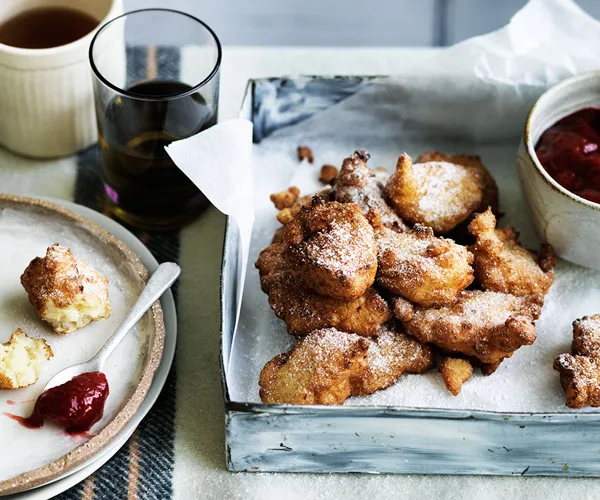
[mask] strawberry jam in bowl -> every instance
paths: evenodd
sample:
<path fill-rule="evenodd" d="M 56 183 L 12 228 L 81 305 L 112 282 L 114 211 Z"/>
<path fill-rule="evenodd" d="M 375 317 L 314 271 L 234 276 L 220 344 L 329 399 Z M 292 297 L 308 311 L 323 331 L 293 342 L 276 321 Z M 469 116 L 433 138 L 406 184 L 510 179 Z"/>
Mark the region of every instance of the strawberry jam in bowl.
<path fill-rule="evenodd" d="M 600 72 L 592 72 L 571 77 L 562 81 L 545 91 L 530 110 L 517 157 L 517 169 L 523 192 L 528 204 L 532 220 L 540 239 L 552 245 L 560 258 L 593 269 L 600 270 L 600 178 Z"/>
<path fill-rule="evenodd" d="M 596 203 L 600 203 L 600 107 L 588 107 L 577 111 L 561 119 L 545 131 L 537 143 L 535 150 L 538 158 L 544 168 L 556 182 L 571 192 L 583 198 Z"/>

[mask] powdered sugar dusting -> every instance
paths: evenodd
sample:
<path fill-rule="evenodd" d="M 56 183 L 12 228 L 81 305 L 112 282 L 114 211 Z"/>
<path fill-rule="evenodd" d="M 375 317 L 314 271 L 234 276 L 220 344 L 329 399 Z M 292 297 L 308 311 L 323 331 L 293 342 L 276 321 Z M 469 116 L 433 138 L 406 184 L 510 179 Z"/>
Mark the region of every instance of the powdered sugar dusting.
<path fill-rule="evenodd" d="M 339 273 L 343 276 L 352 276 L 360 269 L 372 264 L 372 257 L 367 249 L 370 247 L 374 248 L 374 238 L 372 228 L 366 223 L 358 225 L 353 225 L 349 222 L 335 220 L 328 225 L 327 230 L 315 235 L 306 243 L 305 247 L 309 260 L 319 266 Z"/>
<path fill-rule="evenodd" d="M 402 220 L 385 201 L 383 194 L 383 190 L 386 182 L 389 175 L 381 170 L 377 170 L 375 174 L 365 165 L 361 163 L 356 163 L 351 164 L 346 161 L 336 182 L 335 193 L 335 200 L 344 203 L 353 203 L 358 204 L 365 215 L 372 211 L 379 213 L 383 224 L 405 230 L 406 226 Z"/>
<path fill-rule="evenodd" d="M 473 182 L 473 179 L 478 179 L 478 174 L 472 169 L 446 162 L 413 163 L 413 172 L 419 184 L 419 193 L 421 197 L 418 206 L 419 210 L 427 214 L 433 219 L 453 217 L 464 212 L 465 208 L 480 203 L 482 194 L 482 183 Z"/>

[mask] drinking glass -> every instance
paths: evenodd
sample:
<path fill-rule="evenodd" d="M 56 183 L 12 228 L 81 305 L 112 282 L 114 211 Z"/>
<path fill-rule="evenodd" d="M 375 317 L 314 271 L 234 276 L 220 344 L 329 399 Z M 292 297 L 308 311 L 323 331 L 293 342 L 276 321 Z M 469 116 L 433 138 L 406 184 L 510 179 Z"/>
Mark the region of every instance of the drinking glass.
<path fill-rule="evenodd" d="M 96 34 L 90 45 L 89 56 L 93 73 L 96 117 L 107 211 L 128 225 L 145 230 L 173 230 L 192 220 L 209 205 L 208 200 L 171 160 L 163 147 L 174 141 L 189 137 L 213 125 L 217 117 L 221 44 L 212 29 L 200 20 L 188 14 L 168 9 L 145 9 L 127 13 L 105 24 Z"/>

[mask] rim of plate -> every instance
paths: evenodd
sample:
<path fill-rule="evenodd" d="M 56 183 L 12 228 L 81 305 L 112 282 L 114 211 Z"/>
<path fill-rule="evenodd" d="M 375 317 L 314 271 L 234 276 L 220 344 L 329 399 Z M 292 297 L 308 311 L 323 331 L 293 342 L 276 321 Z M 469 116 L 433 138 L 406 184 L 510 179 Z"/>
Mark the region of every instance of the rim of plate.
<path fill-rule="evenodd" d="M 149 390 L 139 409 L 118 436 L 94 456 L 57 478 L 37 487 L 9 496 L 9 498 L 16 500 L 46 500 L 66 491 L 101 468 L 108 461 L 123 447 L 154 405 L 164 386 L 174 359 L 176 345 L 177 323 L 174 299 L 170 289 L 160 299 L 163 310 L 165 329 L 165 339 L 163 356 Z M 151 272 L 158 267 L 159 263 L 151 253 L 137 237 L 127 229 L 114 220 L 107 217 L 101 213 L 70 201 L 47 197 L 41 198 L 73 211 L 85 217 L 119 238 L 131 248 L 142 262 Z"/>
<path fill-rule="evenodd" d="M 78 465 L 86 461 L 101 450 L 116 438 L 133 417 L 141 405 L 148 391 L 161 360 L 164 346 L 165 332 L 162 309 L 158 300 L 150 309 L 154 323 L 154 334 L 152 343 L 148 349 L 148 356 L 137 386 L 132 394 L 117 414 L 107 425 L 88 441 L 78 446 L 70 452 L 43 466 L 0 482 L 0 496 L 22 492 L 44 484 L 57 478 Z M 11 204 L 19 206 L 37 207 L 56 214 L 84 226 L 108 245 L 112 247 L 122 254 L 124 259 L 131 263 L 144 281 L 148 279 L 149 273 L 137 256 L 126 244 L 96 224 L 76 213 L 46 200 L 15 195 L 0 194 L 0 204 Z"/>

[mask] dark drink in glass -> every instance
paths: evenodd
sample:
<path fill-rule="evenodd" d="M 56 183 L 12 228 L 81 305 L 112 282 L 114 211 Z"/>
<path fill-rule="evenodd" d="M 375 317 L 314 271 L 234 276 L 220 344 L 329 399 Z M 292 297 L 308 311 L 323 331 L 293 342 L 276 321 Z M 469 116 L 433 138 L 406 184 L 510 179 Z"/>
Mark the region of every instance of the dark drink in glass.
<path fill-rule="evenodd" d="M 127 14 L 106 25 L 99 32 L 90 49 L 90 56 L 96 77 L 95 86 L 96 110 L 103 179 L 107 206 L 112 214 L 133 227 L 149 230 L 172 230 L 180 227 L 194 218 L 209 205 L 208 200 L 171 160 L 164 148 L 171 142 L 189 137 L 215 124 L 217 109 L 219 47 L 216 37 L 208 39 L 216 43 L 213 51 L 209 46 L 197 46 L 198 55 L 206 57 L 205 71 L 212 69 L 201 81 L 202 72 L 188 74 L 187 79 L 173 79 L 174 73 L 180 76 L 181 70 L 175 63 L 183 56 L 174 57 L 177 50 L 193 52 L 195 46 L 188 40 L 185 44 L 174 41 L 165 49 L 172 59 L 165 65 L 159 48 L 151 47 L 141 53 L 139 45 L 124 51 L 120 63 L 125 71 L 119 71 L 119 60 L 115 60 L 115 36 L 109 37 L 112 23 L 116 22 L 117 36 L 121 34 L 124 50 L 128 40 L 127 31 L 132 29 L 168 17 L 191 24 L 187 26 L 188 36 L 201 28 L 204 37 L 213 33 L 199 21 L 184 14 L 162 9 L 148 9 Z M 98 71 L 101 64 L 111 64 L 111 54 L 117 69 L 109 67 L 106 72 L 112 75 L 112 81 Z M 116 83 L 117 79 L 135 82 L 122 88 Z M 140 53 L 145 61 L 145 65 L 139 65 Z M 152 16 L 145 20 L 134 16 Z M 103 45 L 102 34 L 108 37 Z"/>

